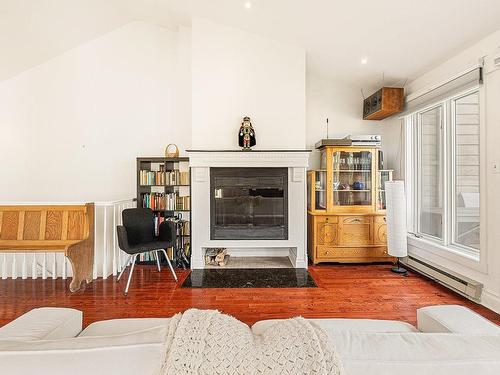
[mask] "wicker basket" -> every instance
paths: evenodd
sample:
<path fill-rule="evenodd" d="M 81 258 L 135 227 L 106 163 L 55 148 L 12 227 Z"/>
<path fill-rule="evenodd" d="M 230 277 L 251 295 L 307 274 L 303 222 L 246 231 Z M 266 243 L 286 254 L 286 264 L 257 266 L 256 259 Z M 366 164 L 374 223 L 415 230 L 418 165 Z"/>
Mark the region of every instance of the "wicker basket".
<path fill-rule="evenodd" d="M 165 149 L 165 157 L 168 158 L 175 158 L 179 157 L 179 150 L 177 145 L 175 144 L 168 144 Z M 170 151 L 174 148 L 176 149 L 174 151 Z"/>

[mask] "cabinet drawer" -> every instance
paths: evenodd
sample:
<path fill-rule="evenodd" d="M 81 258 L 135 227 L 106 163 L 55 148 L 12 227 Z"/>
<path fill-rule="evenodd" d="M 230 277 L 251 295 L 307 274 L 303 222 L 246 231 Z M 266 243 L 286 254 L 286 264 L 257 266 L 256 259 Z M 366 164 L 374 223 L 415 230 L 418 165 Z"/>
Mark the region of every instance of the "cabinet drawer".
<path fill-rule="evenodd" d="M 327 216 L 321 215 L 323 216 L 315 216 L 315 219 L 317 223 L 338 223 L 338 216 L 333 215 L 331 216 Z"/>
<path fill-rule="evenodd" d="M 331 258 L 335 256 L 335 250 L 336 249 L 323 246 L 317 246 L 316 249 L 316 256 L 319 258 Z"/>
<path fill-rule="evenodd" d="M 372 234 L 373 228 L 371 216 L 351 216 L 347 217 L 342 217 L 339 227 L 339 244 L 342 246 L 360 246 L 372 244 Z"/>
<path fill-rule="evenodd" d="M 344 259 L 353 262 L 357 261 L 361 262 L 370 261 L 374 258 L 377 259 L 388 257 L 386 247 L 341 247 L 331 248 L 324 246 L 316 246 L 316 257 L 320 259 L 333 259 L 341 261 Z"/>

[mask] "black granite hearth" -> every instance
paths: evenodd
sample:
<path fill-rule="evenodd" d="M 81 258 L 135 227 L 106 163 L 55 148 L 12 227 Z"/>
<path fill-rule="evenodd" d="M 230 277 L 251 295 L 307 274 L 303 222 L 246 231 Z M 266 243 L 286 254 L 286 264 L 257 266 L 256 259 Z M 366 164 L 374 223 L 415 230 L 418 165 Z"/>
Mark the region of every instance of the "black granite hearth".
<path fill-rule="evenodd" d="M 283 268 L 256 268 L 252 269 L 196 269 L 191 272 L 182 285 L 183 288 L 315 288 L 317 286 L 310 274 L 306 269 Z"/>

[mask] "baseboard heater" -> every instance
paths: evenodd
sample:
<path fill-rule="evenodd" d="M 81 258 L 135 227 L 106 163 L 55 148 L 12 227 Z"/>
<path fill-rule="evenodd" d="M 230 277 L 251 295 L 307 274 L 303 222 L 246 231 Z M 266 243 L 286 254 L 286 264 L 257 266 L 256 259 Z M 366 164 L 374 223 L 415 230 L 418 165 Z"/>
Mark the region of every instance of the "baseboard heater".
<path fill-rule="evenodd" d="M 480 301 L 483 285 L 483 284 L 468 278 L 428 261 L 424 261 L 413 256 L 409 256 L 401 259 L 401 262 L 405 264 L 409 268 L 417 272 L 426 276 L 448 288 L 476 302 Z"/>

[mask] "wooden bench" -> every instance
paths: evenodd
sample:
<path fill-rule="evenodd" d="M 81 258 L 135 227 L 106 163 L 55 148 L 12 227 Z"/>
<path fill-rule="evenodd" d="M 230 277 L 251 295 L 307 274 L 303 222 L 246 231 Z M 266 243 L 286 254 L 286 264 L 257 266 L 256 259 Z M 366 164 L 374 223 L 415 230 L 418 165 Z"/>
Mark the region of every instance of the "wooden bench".
<path fill-rule="evenodd" d="M 94 257 L 94 203 L 90 203 L 83 205 L 55 205 L 45 206 L 41 205 L 5 206 L 0 206 L 0 252 L 63 252 L 70 260 L 73 271 L 73 278 L 70 285 L 70 292 L 78 291 L 83 280 L 88 283 L 92 281 L 92 276 Z"/>

